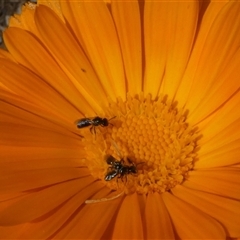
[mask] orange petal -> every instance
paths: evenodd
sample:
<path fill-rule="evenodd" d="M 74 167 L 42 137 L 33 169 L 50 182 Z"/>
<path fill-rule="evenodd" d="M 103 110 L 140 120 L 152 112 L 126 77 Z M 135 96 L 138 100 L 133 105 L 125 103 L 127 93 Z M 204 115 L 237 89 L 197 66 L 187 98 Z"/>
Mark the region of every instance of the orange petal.
<path fill-rule="evenodd" d="M 239 53 L 235 56 L 240 44 L 240 14 L 239 16 L 240 6 L 239 2 L 231 1 L 222 7 L 222 8 L 215 4 L 216 7 L 212 7 L 208 8 L 204 16 L 199 34 L 196 40 L 190 60 L 180 87 L 176 96 L 176 100 L 182 105 L 189 109 L 189 122 L 197 123 L 212 113 L 234 93 L 239 86 L 239 82 L 236 77 L 236 69 L 232 74 L 230 69 L 239 62 Z M 230 80 L 228 76 L 234 77 Z M 209 17 L 212 14 L 215 18 Z"/>
<path fill-rule="evenodd" d="M 55 185 L 41 190 L 37 192 L 30 193 L 26 196 L 22 198 L 18 201 L 13 202 L 13 204 L 6 208 L 1 211 L 0 225 L 5 226 L 9 226 L 29 222 L 42 216 L 48 213 L 56 208 L 62 204 L 77 193 L 77 192 L 93 182 L 93 177 L 86 177 L 75 180 L 69 181 Z M 28 211 L 25 210 L 28 209 Z"/>
<path fill-rule="evenodd" d="M 141 216 L 138 195 L 135 193 L 133 194 L 125 197 L 119 209 L 114 226 L 112 237 L 112 239 L 143 239 L 143 229 Z"/>
<path fill-rule="evenodd" d="M 176 94 L 176 98 L 175 98 L 180 104 L 180 106 L 184 106 L 189 96 L 190 91 L 193 84 L 193 80 L 195 72 L 198 67 L 198 62 L 203 50 L 205 46 L 206 45 L 204 45 L 208 36 L 209 32 L 212 27 L 213 23 L 218 15 L 229 1 L 228 0 L 222 1 L 215 1 L 215 0 L 210 2 L 201 2 L 203 8 L 206 4 L 208 5 L 204 8 L 206 9 L 201 9 L 201 11 L 203 10 L 204 12 L 202 20 L 199 24 L 200 24 L 200 28 L 199 33 L 197 38 L 187 67 L 186 72 L 182 80 L 181 81 L 180 85 Z M 200 18 L 202 15 L 200 11 L 200 13 Z"/>
<path fill-rule="evenodd" d="M 117 199 L 110 202 L 106 202 L 89 204 L 85 205 L 77 214 L 66 227 L 61 230 L 54 238 L 57 239 L 64 239 L 62 238 L 69 239 L 110 239 L 110 237 L 102 237 L 105 233 L 107 234 L 111 233 L 107 229 L 111 224 L 112 226 L 113 219 L 119 207 L 121 199 Z M 104 188 L 90 199 L 95 199 L 102 198 L 99 196 L 104 196 L 110 189 Z"/>
<path fill-rule="evenodd" d="M 56 13 L 57 13 L 58 17 L 64 22 L 65 22 L 65 18 L 63 16 L 60 5 L 59 0 L 38 0 L 37 3 L 39 5 L 44 5 L 50 8 Z"/>
<path fill-rule="evenodd" d="M 164 202 L 168 210 L 174 225 L 175 230 L 177 234 L 179 239 L 226 239 L 225 231 L 221 224 L 212 217 L 203 212 L 199 211 L 195 206 L 195 201 L 194 206 L 185 202 L 184 201 L 169 193 L 164 193 L 162 196 Z"/>
<path fill-rule="evenodd" d="M 239 128 L 239 124 L 240 116 L 238 109 L 239 109 L 240 99 L 240 93 L 235 93 L 227 103 L 220 108 L 208 119 L 197 125 L 199 129 L 203 135 L 203 138 L 201 138 L 199 144 L 203 145 L 212 141 L 216 141 L 215 142 L 216 145 L 220 140 L 219 144 L 222 145 L 223 143 L 227 143 L 238 139 L 238 135 L 234 134 L 233 130 L 235 127 L 235 130 Z M 228 135 L 228 138 L 225 137 Z"/>
<path fill-rule="evenodd" d="M 240 150 L 239 145 L 240 147 L 240 139 L 239 139 L 223 146 L 208 152 L 204 153 L 201 152 L 201 148 L 198 154 L 199 159 L 200 160 L 195 163 L 195 169 L 216 167 L 229 166 L 240 163 L 239 162 Z"/>
<path fill-rule="evenodd" d="M 203 191 L 209 193 L 213 193 L 221 196 L 240 200 L 240 177 L 239 179 L 240 171 L 236 168 L 229 168 L 225 167 L 227 168 L 218 168 L 202 169 L 194 171 L 189 172 L 189 175 L 188 180 L 183 183 L 183 186 L 200 191 Z"/>
<path fill-rule="evenodd" d="M 240 94 L 235 94 L 229 101 L 208 119 L 200 124 L 199 125 L 200 131 L 203 136 L 199 141 L 198 144 L 202 148 L 198 151 L 199 161 L 195 163 L 196 168 L 204 168 L 213 167 L 228 166 L 234 164 L 239 163 L 239 159 L 240 153 L 239 149 L 240 139 L 238 133 L 240 117 L 239 110 L 240 98 Z"/>
<path fill-rule="evenodd" d="M 115 100 L 116 96 L 120 96 L 124 101 L 126 97 L 126 91 L 124 71 L 120 47 L 117 34 L 113 20 L 109 11 L 105 3 L 100 0 L 92 2 L 90 1 L 61 1 L 61 6 L 63 14 L 68 21 L 69 25 L 73 27 L 73 31 L 79 40 L 84 50 L 99 78 L 108 96 Z"/>
<path fill-rule="evenodd" d="M 42 146 L 48 147 L 52 146 L 59 147 L 68 147 L 72 148 L 77 147 L 81 147 L 81 142 L 79 141 L 81 136 L 74 130 L 75 128 L 74 124 L 69 125 L 55 122 L 50 118 L 46 116 L 47 112 L 41 109 L 37 108 L 31 108 L 26 104 L 18 104 L 18 101 L 13 101 L 13 103 L 6 103 L 0 101 L 2 109 L 0 112 L 1 132 L 2 136 L 0 140 L 2 145 L 19 146 L 34 146 L 38 147 Z M 20 107 L 15 107 L 14 104 L 16 104 Z M 21 106 L 24 106 L 22 110 Z M 43 113 L 43 116 L 40 114 Z M 29 111 L 30 109 L 33 111 Z"/>
<path fill-rule="evenodd" d="M 82 137 L 79 132 L 70 116 L 68 118 L 62 113 L 57 114 L 49 110 L 49 111 L 35 105 L 33 105 L 27 101 L 22 99 L 22 98 L 7 92 L 1 91 L 1 96 L 3 100 L 0 103 L 1 107 L 0 112 L 1 118 L 0 116 L 0 121 L 6 124 L 11 124 L 15 127 L 21 124 L 25 127 L 29 126 L 37 129 L 41 129 L 41 128 L 50 133 L 54 132 L 58 134 L 62 134 L 62 136 L 67 136 L 73 138 L 78 141 L 77 145 L 79 146 L 81 145 L 79 139 Z"/>
<path fill-rule="evenodd" d="M 173 99 L 187 64 L 193 41 L 196 28 L 198 13 L 198 1 L 185 2 L 147 1 L 144 4 L 144 34 L 145 56 L 144 90 L 146 94 L 151 93 L 154 99 L 158 95 L 164 93 L 168 94 Z"/>
<path fill-rule="evenodd" d="M 239 69 L 240 53 L 239 49 L 232 57 L 228 62 L 226 67 L 222 69 L 216 77 L 216 81 L 212 81 L 210 89 L 206 89 L 204 98 L 201 99 L 201 103 L 198 105 L 197 109 L 193 114 L 189 112 L 189 120 L 195 124 L 197 124 L 202 121 L 209 117 L 217 111 L 226 104 L 228 104 L 229 99 L 231 99 L 235 94 L 239 94 L 240 85 L 239 80 Z"/>
<path fill-rule="evenodd" d="M 1 137 L 0 142 L 1 145 L 13 146 L 36 147 L 54 147 L 52 148 L 61 147 L 65 147 L 74 148 L 79 147 L 79 139 L 75 137 L 71 137 L 63 134 L 44 129 L 40 127 L 38 128 L 30 126 L 23 126 L 13 125 L 10 123 L 1 123 L 0 129 L 1 133 Z"/>
<path fill-rule="evenodd" d="M 20 192 L 47 186 L 53 184 L 55 184 L 69 180 L 89 175 L 89 171 L 85 169 L 79 168 L 59 168 L 55 167 L 57 168 L 47 169 L 23 170 L 24 171 L 10 170 L 5 168 L 0 170 L 0 179 L 1 183 L 0 190 L 1 193 Z M 20 165 L 17 162 L 16 165 Z M 51 161 L 51 159 L 48 160 Z"/>
<path fill-rule="evenodd" d="M 161 195 L 159 193 L 156 193 L 152 194 L 148 194 L 147 197 L 145 212 L 146 220 L 145 218 L 146 224 L 146 233 L 147 239 L 174 239 L 175 237 L 172 223 L 167 210 L 162 199 Z"/>
<path fill-rule="evenodd" d="M 41 6 L 36 9 L 35 18 L 36 24 L 39 31 L 44 42 L 60 66 L 65 72 L 65 73 L 75 86 L 88 101 L 92 105 L 99 105 L 99 103 L 102 105 L 106 105 L 107 99 L 102 87 L 91 65 L 72 34 L 68 29 L 57 16 L 57 15 L 48 8 L 43 6 Z M 57 30 L 52 32 L 52 25 Z M 98 107 L 98 111 L 100 111 L 99 106 Z"/>
<path fill-rule="evenodd" d="M 75 195 L 71 198 L 53 211 L 48 214 L 29 223 L 24 224 L 16 226 L 12 228 L 16 230 L 16 232 L 12 233 L 9 231 L 13 230 L 8 226 L 2 229 L 6 236 L 12 236 L 11 240 L 12 239 L 45 239 L 49 238 L 59 232 L 61 232 L 64 227 L 69 226 L 73 227 L 74 225 L 72 221 L 74 217 L 78 212 L 79 207 L 83 204 L 85 200 L 101 189 L 102 185 L 95 182 L 89 185 L 80 191 Z M 17 226 L 23 226 L 19 230 Z"/>
<path fill-rule="evenodd" d="M 232 166 L 233 167 L 239 168 L 240 166 L 240 164 L 237 164 Z"/>
<path fill-rule="evenodd" d="M 9 19 L 9 26 L 24 29 L 31 32 L 35 34 L 37 34 L 37 32 L 33 17 L 34 15 L 36 4 L 30 3 L 26 3 L 28 4 L 24 4 L 21 9 L 21 14 L 16 14 Z"/>
<path fill-rule="evenodd" d="M 65 118 L 72 123 L 80 116 L 82 116 L 72 104 L 58 92 L 41 78 L 22 66 L 6 60 L 0 58 L 0 69 L 2 73 L 1 82 L 9 89 L 19 96 L 32 104 L 47 110 L 48 111 L 53 113 L 62 118 L 65 114 Z M 18 114 L 14 116 L 19 116 Z M 14 103 L 17 104 L 17 102 Z M 20 107 L 20 105 L 17 106 Z"/>
<path fill-rule="evenodd" d="M 0 226 L 0 239 L 3 239 L 7 240 L 7 239 L 11 240 L 16 239 L 20 239 L 19 237 L 24 230 L 25 232 L 26 228 L 24 227 L 28 224 L 19 224 L 21 225 L 9 226 L 5 227 L 4 225 L 4 227 Z"/>
<path fill-rule="evenodd" d="M 123 59 L 126 77 L 127 79 L 127 92 L 134 95 L 142 92 L 142 48 L 141 43 L 142 43 L 141 39 L 142 35 L 141 30 L 141 25 L 139 4 L 137 0 L 127 2 L 123 2 L 118 0 L 111 2 L 111 8 L 112 14 L 116 27 L 120 43 Z"/>
<path fill-rule="evenodd" d="M 25 170 L 25 171 L 41 169 L 66 168 L 73 167 L 78 167 L 81 158 L 84 157 L 83 152 L 84 151 L 81 147 L 77 148 L 44 148 L 44 150 L 40 147 L 32 147 L 26 146 L 28 147 L 6 146 L 1 146 L 1 158 L 0 169 L 7 169 L 13 171 L 13 170 L 17 171 L 21 171 Z"/>
<path fill-rule="evenodd" d="M 103 185 L 99 182 L 94 182 L 86 187 L 80 191 L 66 202 L 52 214 L 45 218 L 41 221 L 36 221 L 28 224 L 28 231 L 26 231 L 21 235 L 22 239 L 52 239 L 50 238 L 59 239 L 71 239 L 68 237 L 66 237 L 66 234 L 70 234 L 73 236 L 72 239 L 80 239 L 78 238 L 86 239 L 92 234 L 94 234 L 94 232 L 91 224 L 87 224 L 85 217 L 82 217 L 83 209 L 85 208 L 84 201 L 90 197 L 95 193 L 99 191 L 99 192 L 103 192 Z M 89 233 L 86 237 L 82 237 L 85 236 L 83 232 L 88 229 L 85 228 L 87 225 L 92 227 Z M 93 215 L 88 215 L 92 217 L 91 223 L 94 215 Z M 98 218 L 94 218 L 97 220 L 100 220 Z M 44 229 L 44 231 L 41 230 Z"/>
<path fill-rule="evenodd" d="M 227 231 L 228 236 L 232 237 L 236 237 L 240 236 L 240 201 L 227 198 L 213 194 L 208 193 L 187 188 L 181 185 L 179 185 L 172 190 L 173 194 L 177 197 L 183 200 L 188 205 L 196 208 L 200 211 L 202 215 L 205 215 L 213 219 L 217 222 L 221 224 Z M 204 231 L 210 230 L 214 232 L 213 228 L 208 226 Z M 195 218 L 193 219 L 198 219 L 195 214 L 189 214 Z M 203 223 L 198 226 L 205 226 L 206 223 Z M 186 208 L 185 212 L 189 212 Z M 219 233 L 223 233 L 219 229 Z M 219 235 L 219 238 L 223 239 L 223 235 L 221 238 Z M 211 182 L 208 183 L 211 184 Z"/>
<path fill-rule="evenodd" d="M 1 59 L 1 58 L 8 59 L 14 62 L 15 61 L 11 54 L 7 51 L 1 48 L 0 49 L 0 61 Z M 2 75 L 3 77 L 3 74 Z"/>
<path fill-rule="evenodd" d="M 22 196 L 26 195 L 26 193 L 20 192 L 15 192 L 11 193 L 2 193 L 0 194 L 0 198 L 2 202 L 6 202 L 15 198 L 18 198 Z"/>
<path fill-rule="evenodd" d="M 94 114 L 92 107 L 89 103 L 90 99 L 87 101 L 84 95 L 85 91 L 80 93 L 78 89 L 73 84 L 64 71 L 55 61 L 48 52 L 37 39 L 27 32 L 17 28 L 8 28 L 4 33 L 4 39 L 8 49 L 10 52 L 18 62 L 25 66 L 38 75 L 52 87 L 64 97 L 80 112 L 80 109 L 88 112 Z M 19 46 L 12 40 L 17 38 L 19 41 Z M 98 102 L 96 106 L 96 104 L 93 105 L 98 107 Z M 97 100 L 94 100 L 96 103 Z"/>

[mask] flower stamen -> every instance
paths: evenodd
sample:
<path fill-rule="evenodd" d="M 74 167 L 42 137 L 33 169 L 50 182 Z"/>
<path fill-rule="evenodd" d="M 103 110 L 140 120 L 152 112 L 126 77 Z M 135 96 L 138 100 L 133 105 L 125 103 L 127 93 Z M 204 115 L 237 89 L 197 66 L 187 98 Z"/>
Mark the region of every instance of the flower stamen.
<path fill-rule="evenodd" d="M 110 103 L 109 107 L 106 111 L 106 116 L 117 116 L 112 120 L 112 124 L 105 128 L 97 128 L 97 134 L 95 139 L 87 130 L 83 133 L 84 138 L 85 148 L 87 156 L 84 162 L 90 170 L 93 176 L 102 180 L 110 188 L 114 190 L 121 189 L 126 193 L 137 192 L 141 194 L 151 192 L 163 192 L 168 191 L 177 185 L 182 183 L 187 177 L 188 173 L 193 167 L 194 163 L 197 159 L 197 142 L 199 135 L 196 128 L 194 129 L 186 122 L 187 116 L 182 110 L 178 110 L 175 103 L 173 104 L 165 98 L 154 101 L 149 96 L 145 99 L 141 97 L 129 97 L 125 103 L 120 99 L 115 103 Z M 108 159 L 110 155 L 116 162 L 109 164 Z M 106 180 L 107 173 L 111 175 L 110 179 Z M 121 177 L 121 181 L 117 180 Z"/>

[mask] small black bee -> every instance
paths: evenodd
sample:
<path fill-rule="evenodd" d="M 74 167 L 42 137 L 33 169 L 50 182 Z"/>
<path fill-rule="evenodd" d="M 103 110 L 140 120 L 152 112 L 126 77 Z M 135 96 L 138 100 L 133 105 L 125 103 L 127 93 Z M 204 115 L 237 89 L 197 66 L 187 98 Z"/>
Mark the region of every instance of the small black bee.
<path fill-rule="evenodd" d="M 123 158 L 119 161 L 113 157 L 114 156 L 109 155 L 106 160 L 107 164 L 110 165 L 109 170 L 105 177 L 105 181 L 109 181 L 116 177 L 123 179 L 124 176 L 128 177 L 126 176 L 129 174 L 135 174 L 137 173 L 137 169 L 135 164 L 128 158 L 127 157 L 127 161 L 131 164 L 130 165 L 126 165 L 123 159 Z"/>
<path fill-rule="evenodd" d="M 96 135 L 96 132 L 95 127 L 97 126 L 106 127 L 110 124 L 113 125 L 110 123 L 109 122 L 110 120 L 116 117 L 116 116 L 109 119 L 109 120 L 106 118 L 101 118 L 97 116 L 93 118 L 83 118 L 76 121 L 75 124 L 76 124 L 78 128 L 82 128 L 86 127 L 91 126 L 90 130 L 91 134 L 93 130 Z"/>

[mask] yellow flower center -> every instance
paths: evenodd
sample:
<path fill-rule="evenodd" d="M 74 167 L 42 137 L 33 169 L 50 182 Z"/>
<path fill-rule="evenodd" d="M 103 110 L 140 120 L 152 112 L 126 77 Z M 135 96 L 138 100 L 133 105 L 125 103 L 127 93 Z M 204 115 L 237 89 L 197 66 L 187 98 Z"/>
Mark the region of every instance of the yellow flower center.
<path fill-rule="evenodd" d="M 98 179 L 100 179 L 111 189 L 115 190 L 119 189 L 129 193 L 136 191 L 141 194 L 151 192 L 164 192 L 183 182 L 187 178 L 188 172 L 192 169 L 197 157 L 197 141 L 200 135 L 186 121 L 186 112 L 177 109 L 177 106 L 171 103 L 165 98 L 160 99 L 153 101 L 150 96 L 146 98 L 140 97 L 129 97 L 125 103 L 120 99 L 115 103 L 110 103 L 103 118 L 109 118 L 116 117 L 108 121 L 109 125 L 105 127 L 95 126 L 96 134 L 87 128 L 81 129 L 81 133 L 84 137 L 82 140 L 85 146 L 86 154 L 86 158 L 83 159 L 83 163 L 88 167 L 92 175 Z"/>

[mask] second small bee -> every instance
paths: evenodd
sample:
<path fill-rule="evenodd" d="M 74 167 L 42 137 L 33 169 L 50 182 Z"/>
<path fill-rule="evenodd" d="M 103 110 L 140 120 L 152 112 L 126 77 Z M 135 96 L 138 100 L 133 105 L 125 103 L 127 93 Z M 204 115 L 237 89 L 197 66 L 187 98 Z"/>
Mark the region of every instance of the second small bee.
<path fill-rule="evenodd" d="M 120 161 L 114 158 L 113 156 L 109 155 L 106 160 L 107 164 L 110 165 L 109 169 L 105 177 L 105 181 L 109 181 L 116 177 L 119 178 L 121 178 L 122 181 L 124 176 L 125 176 L 127 180 L 127 175 L 132 174 L 137 174 L 138 170 L 137 169 L 137 165 L 142 164 L 143 162 L 136 164 L 134 164 L 128 157 L 127 160 L 129 164 L 130 165 L 125 164 L 125 162 L 122 157 L 122 159 Z"/>

